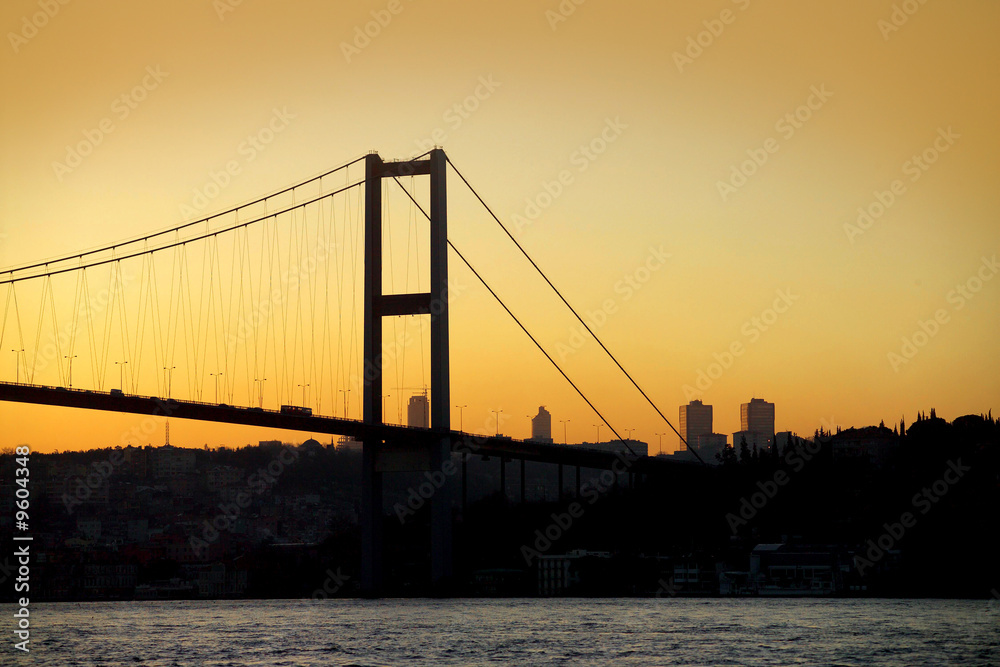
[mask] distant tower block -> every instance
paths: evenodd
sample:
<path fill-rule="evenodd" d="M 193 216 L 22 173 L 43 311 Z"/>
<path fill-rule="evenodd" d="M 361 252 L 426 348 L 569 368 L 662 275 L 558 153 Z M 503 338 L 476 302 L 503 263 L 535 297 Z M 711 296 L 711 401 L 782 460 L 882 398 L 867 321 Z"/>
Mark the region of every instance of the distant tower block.
<path fill-rule="evenodd" d="M 540 406 L 537 415 L 531 419 L 532 429 L 532 440 L 540 442 L 549 443 L 553 442 L 551 434 L 551 414 L 546 410 L 544 406 Z"/>
<path fill-rule="evenodd" d="M 772 444 L 775 432 L 775 404 L 753 397 L 750 402 L 741 405 L 741 431 L 756 434 L 754 439 L 759 448 Z M 738 447 L 739 441 L 734 439 L 733 447 Z"/>
<path fill-rule="evenodd" d="M 757 432 L 768 437 L 774 436 L 775 430 L 775 404 L 754 397 L 750 402 L 741 405 L 741 430 Z"/>
<path fill-rule="evenodd" d="M 409 400 L 407 408 L 407 425 L 411 427 L 429 428 L 429 400 L 427 394 L 412 396 Z"/>
<path fill-rule="evenodd" d="M 685 442 L 692 445 L 697 437 L 712 434 L 713 430 L 713 406 L 704 404 L 699 400 L 693 400 L 687 405 L 680 407 L 679 416 L 679 428 L 680 434 L 683 439 L 679 444 L 679 451 L 686 451 Z"/>

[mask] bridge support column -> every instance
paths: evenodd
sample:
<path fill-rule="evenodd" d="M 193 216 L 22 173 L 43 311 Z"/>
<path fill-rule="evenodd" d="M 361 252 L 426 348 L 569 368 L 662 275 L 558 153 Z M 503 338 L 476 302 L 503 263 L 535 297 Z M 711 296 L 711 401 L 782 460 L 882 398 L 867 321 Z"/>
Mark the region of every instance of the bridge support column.
<path fill-rule="evenodd" d="M 461 509 L 464 520 L 467 509 L 468 494 L 467 473 L 468 454 L 463 451 L 461 462 L 461 495 Z"/>
<path fill-rule="evenodd" d="M 506 503 L 507 499 L 506 476 L 506 459 L 502 456 L 499 457 L 500 463 L 500 489 L 502 496 L 503 501 Z"/>
<path fill-rule="evenodd" d="M 525 459 L 521 458 L 520 461 L 520 503 L 523 505 L 526 501 L 526 482 L 525 478 L 526 466 Z"/>
<path fill-rule="evenodd" d="M 432 534 L 431 559 L 431 578 L 437 592 L 446 592 L 452 577 L 452 504 L 455 484 L 450 439 L 450 388 L 448 288 L 446 157 L 441 149 L 433 149 L 426 160 L 385 162 L 376 154 L 367 155 L 365 163 L 365 255 L 363 413 L 365 423 L 372 426 L 383 425 L 382 405 L 383 393 L 382 317 L 429 314 L 431 327 L 430 354 L 431 365 L 430 428 L 439 433 L 429 446 L 431 470 L 443 475 L 443 482 L 431 501 Z M 382 232 L 382 179 L 414 175 L 430 175 L 430 292 L 383 295 Z M 383 439 L 371 437 L 363 446 L 362 536 L 362 589 L 366 595 L 380 595 L 382 581 L 382 483 L 377 461 Z"/>
<path fill-rule="evenodd" d="M 366 156 L 365 215 L 364 314 L 363 420 L 368 425 L 382 424 L 382 366 L 381 362 L 382 320 L 379 307 L 382 296 L 382 199 L 381 176 L 382 160 L 376 153 Z M 363 596 L 378 596 L 382 593 L 383 557 L 382 526 L 383 522 L 382 501 L 382 474 L 376 469 L 377 451 L 381 440 L 370 436 L 363 441 L 361 515 L 362 537 L 361 587 Z"/>
<path fill-rule="evenodd" d="M 431 499 L 431 576 L 435 594 L 442 595 L 451 593 L 453 570 L 452 500 L 454 485 L 454 470 L 451 458 L 451 441 L 444 437 L 437 446 L 432 446 L 431 459 L 432 470 L 445 472 L 444 481 Z"/>
<path fill-rule="evenodd" d="M 376 458 L 377 440 L 367 440 L 363 442 L 362 455 L 361 521 L 362 535 L 361 591 L 364 596 L 376 596 L 381 593 L 383 586 L 383 514 L 382 473 L 376 470 Z"/>
<path fill-rule="evenodd" d="M 558 486 L 557 501 L 562 502 L 564 495 L 563 490 L 564 484 L 563 465 L 558 463 Z"/>
<path fill-rule="evenodd" d="M 430 179 L 430 301 L 428 306 L 431 322 L 430 342 L 431 396 L 430 405 L 431 427 L 436 431 L 450 431 L 451 400 L 450 395 L 450 355 L 448 267 L 447 196 L 446 175 L 447 165 L 445 153 L 440 149 L 433 149 L 427 161 Z M 432 581 L 438 595 L 450 592 L 453 582 L 453 541 L 452 508 L 455 485 L 450 438 L 444 436 L 432 451 L 432 465 L 435 470 L 446 472 L 443 483 L 432 500 Z"/>

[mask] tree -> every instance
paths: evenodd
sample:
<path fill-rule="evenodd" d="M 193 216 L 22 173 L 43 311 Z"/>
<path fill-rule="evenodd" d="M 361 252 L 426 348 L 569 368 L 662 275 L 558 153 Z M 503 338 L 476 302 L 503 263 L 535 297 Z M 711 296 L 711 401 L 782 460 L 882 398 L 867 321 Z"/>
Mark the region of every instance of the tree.
<path fill-rule="evenodd" d="M 739 460 L 742 465 L 749 465 L 751 462 L 751 455 L 750 451 L 745 435 L 741 435 L 740 450 Z"/>
<path fill-rule="evenodd" d="M 786 441 L 784 449 L 783 456 L 786 457 L 793 451 L 793 438 L 796 437 L 790 434 Z"/>
<path fill-rule="evenodd" d="M 736 465 L 738 462 L 733 446 L 727 443 L 725 447 L 721 452 L 716 454 L 716 457 L 719 462 L 725 466 Z"/>

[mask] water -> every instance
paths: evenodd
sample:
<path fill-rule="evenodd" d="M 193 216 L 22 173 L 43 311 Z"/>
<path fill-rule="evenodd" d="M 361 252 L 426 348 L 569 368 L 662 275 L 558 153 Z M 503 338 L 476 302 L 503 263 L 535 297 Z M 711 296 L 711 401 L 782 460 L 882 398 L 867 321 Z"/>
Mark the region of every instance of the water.
<path fill-rule="evenodd" d="M 12 605 L 0 605 L 4 629 L 0 655 L 1 665 L 169 667 L 173 666 L 464 665 L 839 665 L 1000 665 L 1000 614 L 985 601 L 882 600 L 664 599 L 597 600 L 557 599 L 528 600 L 236 601 L 76 603 L 39 604 L 31 606 L 31 654 L 25 655 L 10 646 Z"/>

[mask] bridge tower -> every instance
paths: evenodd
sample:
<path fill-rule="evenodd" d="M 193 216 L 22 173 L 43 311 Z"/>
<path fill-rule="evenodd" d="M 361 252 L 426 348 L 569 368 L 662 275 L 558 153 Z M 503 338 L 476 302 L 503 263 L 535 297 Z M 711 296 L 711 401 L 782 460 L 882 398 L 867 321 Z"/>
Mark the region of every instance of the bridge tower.
<path fill-rule="evenodd" d="M 366 156 L 365 201 L 364 384 L 363 395 L 363 418 L 366 425 L 383 425 L 382 404 L 383 381 L 382 368 L 383 317 L 420 314 L 430 316 L 431 329 L 430 344 L 431 385 L 430 390 L 430 428 L 443 433 L 423 453 L 423 469 L 440 470 L 451 457 L 450 439 L 444 433 L 450 430 L 450 397 L 446 157 L 443 149 L 433 149 L 427 159 L 385 163 L 375 152 Z M 430 291 L 425 293 L 385 295 L 382 290 L 382 179 L 427 174 L 430 181 Z M 384 472 L 401 469 L 393 456 L 400 452 L 382 437 L 366 438 L 363 443 L 362 500 L 362 591 L 368 595 L 379 595 L 383 584 L 383 507 L 382 476 Z M 433 587 L 439 592 L 447 592 L 452 576 L 452 517 L 453 475 L 444 475 L 444 484 L 431 499 L 431 571 Z"/>

